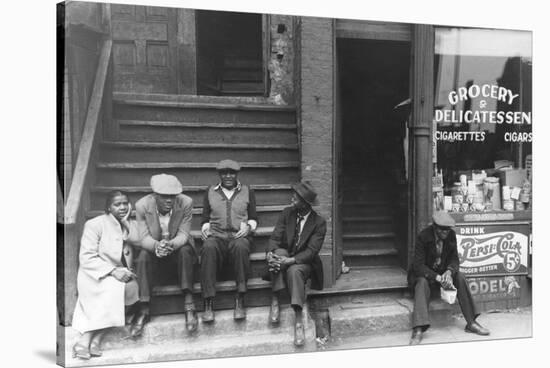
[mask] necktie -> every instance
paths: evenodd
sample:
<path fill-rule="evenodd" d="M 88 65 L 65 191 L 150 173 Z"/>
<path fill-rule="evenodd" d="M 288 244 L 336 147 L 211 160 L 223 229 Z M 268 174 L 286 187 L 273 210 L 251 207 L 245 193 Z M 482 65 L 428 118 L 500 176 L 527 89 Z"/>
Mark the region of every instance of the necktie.
<path fill-rule="evenodd" d="M 297 217 L 295 227 L 293 242 L 292 249 L 292 254 L 294 254 L 296 252 L 298 243 L 300 239 L 301 222 L 304 218 L 304 216 L 302 216 L 298 213 L 297 212 Z"/>
<path fill-rule="evenodd" d="M 435 269 L 437 269 L 440 267 L 441 263 L 441 256 L 442 252 L 443 242 L 441 239 L 437 239 L 436 242 L 436 260 L 434 266 Z"/>

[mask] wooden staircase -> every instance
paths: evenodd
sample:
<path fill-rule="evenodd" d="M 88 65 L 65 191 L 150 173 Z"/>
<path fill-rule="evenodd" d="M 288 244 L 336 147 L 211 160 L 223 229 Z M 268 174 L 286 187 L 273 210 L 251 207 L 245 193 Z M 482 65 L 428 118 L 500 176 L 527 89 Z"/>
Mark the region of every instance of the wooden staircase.
<path fill-rule="evenodd" d="M 270 235 L 280 212 L 288 205 L 291 193 L 290 183 L 300 179 L 300 165 L 295 108 L 291 106 L 276 106 L 258 103 L 254 98 L 238 97 L 219 97 L 131 94 L 115 93 L 113 101 L 113 137 L 101 143 L 96 168 L 95 180 L 90 191 L 90 208 L 88 218 L 101 214 L 105 193 L 113 189 L 120 189 L 128 192 L 132 203 L 150 192 L 149 182 L 152 175 L 162 173 L 175 175 L 183 183 L 183 193 L 191 197 L 194 203 L 192 226 L 192 234 L 199 248 L 203 245 L 200 236 L 200 221 L 204 193 L 208 185 L 216 184 L 219 180 L 215 168 L 218 161 L 228 158 L 238 161 L 243 167 L 238 179 L 255 189 L 259 222 L 250 256 L 251 270 L 246 306 L 268 305 L 270 298 L 270 284 L 260 278 L 265 268 L 265 253 Z M 154 297 L 151 308 L 153 314 L 179 313 L 183 311 L 183 300 L 179 289 L 175 284 L 176 276 L 175 267 L 159 277 L 159 285 L 154 290 Z M 218 309 L 233 308 L 235 285 L 230 270 L 224 270 L 219 277 L 218 291 L 214 307 Z M 197 308 L 202 308 L 198 270 L 194 290 Z"/>
<path fill-rule="evenodd" d="M 386 267 L 400 267 L 399 251 L 397 245 L 398 238 L 396 230 L 394 207 L 396 202 L 392 197 L 392 183 L 381 173 L 373 171 L 367 175 L 362 174 L 345 177 L 343 184 L 343 203 L 342 207 L 343 221 L 344 262 L 353 268 Z"/>

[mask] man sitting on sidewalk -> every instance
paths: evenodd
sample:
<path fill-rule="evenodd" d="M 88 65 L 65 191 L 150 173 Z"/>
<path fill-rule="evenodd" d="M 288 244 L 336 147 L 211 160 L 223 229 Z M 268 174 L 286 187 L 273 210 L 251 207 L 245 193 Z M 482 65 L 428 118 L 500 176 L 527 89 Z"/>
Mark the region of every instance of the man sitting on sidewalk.
<path fill-rule="evenodd" d="M 265 276 L 272 281 L 272 300 L 269 317 L 269 321 L 273 324 L 278 324 L 280 318 L 279 295 L 286 289 L 290 295 L 292 307 L 295 313 L 295 332 L 294 345 L 303 346 L 305 342 L 305 335 L 302 310 L 306 300 L 306 282 L 311 277 L 311 289 L 323 289 L 323 275 L 322 264 L 318 254 L 322 246 L 326 233 L 326 220 L 313 210 L 312 206 L 317 205 L 317 195 L 310 183 L 306 181 L 292 185 L 293 193 L 290 206 L 284 209 L 279 218 L 269 241 L 269 250 L 267 254 L 267 261 L 270 274 Z"/>
<path fill-rule="evenodd" d="M 464 331 L 481 335 L 489 335 L 489 331 L 475 321 L 479 314 L 477 310 L 464 275 L 459 272 L 459 261 L 458 257 L 456 235 L 453 229 L 455 223 L 451 216 L 445 211 L 438 211 L 433 214 L 433 223 L 419 233 L 415 247 L 415 254 L 411 272 L 409 276 L 414 276 L 409 281 L 414 290 L 414 308 L 412 321 L 413 329 L 410 345 L 415 345 L 421 342 L 423 333 L 430 327 L 428 308 L 429 301 L 432 290 L 437 289 L 441 286 L 445 289 L 456 287 L 457 295 L 462 312 L 467 323 Z"/>

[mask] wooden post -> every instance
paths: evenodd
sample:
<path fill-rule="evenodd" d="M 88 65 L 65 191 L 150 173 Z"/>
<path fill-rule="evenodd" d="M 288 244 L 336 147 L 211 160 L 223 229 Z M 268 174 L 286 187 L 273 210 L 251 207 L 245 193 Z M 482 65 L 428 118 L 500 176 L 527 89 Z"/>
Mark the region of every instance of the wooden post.
<path fill-rule="evenodd" d="M 432 126 L 434 106 L 433 84 L 434 46 L 434 31 L 432 25 L 413 25 L 413 84 L 411 133 L 413 138 L 413 166 L 412 175 L 413 179 L 412 194 L 412 217 L 411 242 L 413 245 L 417 234 L 430 222 L 432 208 L 432 187 L 431 183 L 432 173 Z M 410 246 L 409 251 L 409 264 L 414 251 L 414 246 Z"/>
<path fill-rule="evenodd" d="M 177 86 L 179 94 L 188 94 L 197 95 L 197 53 L 196 30 L 196 21 L 195 10 L 191 9 L 177 9 L 177 48 L 178 62 L 177 66 L 178 84 Z"/>

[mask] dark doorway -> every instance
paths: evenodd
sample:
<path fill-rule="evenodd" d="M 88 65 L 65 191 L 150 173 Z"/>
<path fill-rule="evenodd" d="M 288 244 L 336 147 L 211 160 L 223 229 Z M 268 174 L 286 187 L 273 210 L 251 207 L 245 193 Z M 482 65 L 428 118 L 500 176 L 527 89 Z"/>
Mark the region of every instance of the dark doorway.
<path fill-rule="evenodd" d="M 410 42 L 351 39 L 338 39 L 337 44 L 341 109 L 341 141 L 342 153 L 339 186 L 343 201 L 341 207 L 344 260 L 353 267 L 405 267 L 407 250 L 407 169 L 408 141 L 406 123 L 408 114 L 395 106 L 409 98 Z"/>
<path fill-rule="evenodd" d="M 262 38 L 262 15 L 258 14 L 210 11 L 197 11 L 196 16 L 197 30 L 197 82 L 198 94 L 203 95 L 263 95 L 265 91 L 264 78 Z"/>

